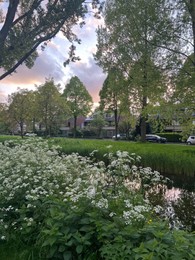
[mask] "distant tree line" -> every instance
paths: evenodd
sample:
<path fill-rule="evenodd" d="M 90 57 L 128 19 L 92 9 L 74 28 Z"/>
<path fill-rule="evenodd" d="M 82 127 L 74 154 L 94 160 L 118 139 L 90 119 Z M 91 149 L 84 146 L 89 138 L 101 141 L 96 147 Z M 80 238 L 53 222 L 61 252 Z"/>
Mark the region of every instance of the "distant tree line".
<path fill-rule="evenodd" d="M 63 93 L 60 92 L 60 86 L 55 84 L 53 79 L 46 79 L 45 83 L 39 86 L 37 86 L 35 91 L 24 89 L 19 89 L 16 92 L 9 95 L 7 104 L 1 104 L 0 111 L 0 127 L 2 132 L 13 132 L 18 126 L 22 138 L 26 130 L 34 132 L 38 130 L 35 124 L 38 124 L 39 130 L 48 136 L 58 133 L 60 127 L 68 118 L 73 117 L 74 119 L 74 137 L 76 134 L 77 116 L 86 116 L 91 110 L 93 102 L 91 97 L 83 83 L 75 76 L 70 79 L 70 82 L 65 87 Z"/>

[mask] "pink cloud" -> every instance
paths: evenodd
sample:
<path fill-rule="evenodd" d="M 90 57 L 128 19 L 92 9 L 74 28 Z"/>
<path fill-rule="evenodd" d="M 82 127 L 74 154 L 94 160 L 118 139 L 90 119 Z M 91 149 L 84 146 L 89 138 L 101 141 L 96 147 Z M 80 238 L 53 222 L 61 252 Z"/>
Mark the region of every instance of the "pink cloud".
<path fill-rule="evenodd" d="M 62 90 L 70 78 L 70 77 L 75 75 L 79 77 L 81 81 L 85 84 L 90 94 L 93 98 L 94 102 L 99 102 L 99 90 L 101 89 L 105 76 L 101 68 L 98 67 L 93 59 L 92 53 L 94 53 L 96 49 L 96 35 L 95 30 L 98 25 L 102 24 L 103 20 L 98 20 L 91 16 L 86 19 L 86 24 L 83 28 L 75 27 L 75 31 L 78 35 L 78 36 L 82 41 L 81 45 L 77 45 L 76 55 L 81 56 L 81 61 L 76 63 L 72 63 L 64 69 L 63 63 L 68 57 L 68 53 L 70 44 L 62 35 L 62 33 L 60 33 L 49 43 L 44 52 L 39 50 L 39 56 L 35 62 L 35 64 L 32 69 L 28 69 L 23 65 L 17 69 L 17 73 L 13 73 L 13 74 L 0 81 L 0 100 L 4 100 L 7 95 L 17 91 L 17 87 L 23 88 L 34 89 L 34 84 L 39 85 L 44 83 L 46 78 L 53 77 L 55 82 L 58 83 L 64 82 L 61 84 Z"/>
<path fill-rule="evenodd" d="M 96 65 L 94 60 L 91 56 L 88 60 L 88 62 L 82 62 L 82 61 L 71 65 L 70 71 L 71 71 L 72 76 L 76 75 L 84 84 L 92 97 L 94 102 L 98 102 L 99 100 L 99 92 L 102 87 L 104 81 L 106 77 L 106 75 L 105 75 L 100 67 Z"/>

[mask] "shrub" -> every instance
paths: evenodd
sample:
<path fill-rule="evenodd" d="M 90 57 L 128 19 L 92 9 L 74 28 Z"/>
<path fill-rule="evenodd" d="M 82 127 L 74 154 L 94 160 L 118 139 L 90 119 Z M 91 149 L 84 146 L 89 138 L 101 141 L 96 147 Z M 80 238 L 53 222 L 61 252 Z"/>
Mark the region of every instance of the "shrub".
<path fill-rule="evenodd" d="M 182 142 L 182 135 L 178 133 L 171 132 L 169 133 L 158 133 L 158 135 L 161 135 L 159 136 L 167 138 L 167 141 L 170 142 Z"/>

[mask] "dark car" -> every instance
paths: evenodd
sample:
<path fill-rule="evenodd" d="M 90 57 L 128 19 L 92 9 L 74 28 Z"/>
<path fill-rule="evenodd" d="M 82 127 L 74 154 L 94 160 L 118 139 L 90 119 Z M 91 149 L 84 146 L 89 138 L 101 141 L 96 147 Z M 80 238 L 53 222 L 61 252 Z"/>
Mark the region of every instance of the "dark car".
<path fill-rule="evenodd" d="M 146 137 L 146 141 L 152 142 L 165 143 L 167 142 L 167 139 L 163 137 L 157 136 L 159 135 L 147 134 Z"/>

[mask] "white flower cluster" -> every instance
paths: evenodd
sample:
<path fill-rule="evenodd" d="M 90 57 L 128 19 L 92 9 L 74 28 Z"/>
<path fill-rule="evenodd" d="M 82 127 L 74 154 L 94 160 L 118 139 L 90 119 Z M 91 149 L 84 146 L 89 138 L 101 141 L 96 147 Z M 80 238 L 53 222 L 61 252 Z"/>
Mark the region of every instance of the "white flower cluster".
<path fill-rule="evenodd" d="M 150 205 L 146 203 L 145 205 L 133 205 L 130 200 L 125 200 L 125 205 L 128 210 L 124 210 L 123 213 L 123 218 L 125 219 L 125 223 L 129 225 L 130 224 L 137 222 L 144 221 L 146 219 L 145 216 L 147 212 L 148 214 L 151 210 L 151 206 Z"/>
<path fill-rule="evenodd" d="M 134 154 L 130 155 L 126 152 L 118 151 L 115 156 L 111 153 L 107 154 L 111 162 L 107 167 L 104 162 L 95 163 L 89 158 L 80 156 L 76 153 L 69 155 L 60 155 L 55 147 L 49 147 L 48 142 L 38 138 L 34 139 L 27 139 L 17 144 L 10 142 L 0 143 L 0 157 L 1 159 L 0 170 L 0 232 L 5 229 L 6 224 L 6 219 L 9 219 L 11 213 L 16 215 L 20 210 L 33 211 L 40 204 L 43 199 L 50 197 L 60 199 L 65 202 L 69 200 L 74 208 L 81 198 L 85 198 L 91 201 L 92 205 L 100 209 L 108 209 L 109 217 L 117 216 L 117 208 L 116 210 L 110 206 L 109 198 L 111 198 L 112 203 L 118 199 L 132 197 L 129 195 L 139 189 L 140 176 L 138 167 L 133 163 L 141 159 Z M 139 221 L 144 219 L 144 214 L 150 210 L 150 207 L 144 203 L 141 205 L 133 205 L 130 200 L 123 203 L 125 206 L 120 212 L 120 217 L 123 217 L 127 224 L 131 224 L 133 219 Z M 26 225 L 30 227 L 35 224 L 34 219 L 30 216 L 23 214 L 23 222 L 20 226 L 15 224 L 15 220 L 8 225 L 17 227 L 20 231 Z M 151 170 L 145 169 L 141 169 L 142 174 L 150 174 Z M 137 180 L 134 183 L 132 176 Z M 0 237 L 4 239 L 4 234 Z M 155 174 L 156 179 L 159 176 Z M 113 189 L 117 189 L 117 193 Z"/>

